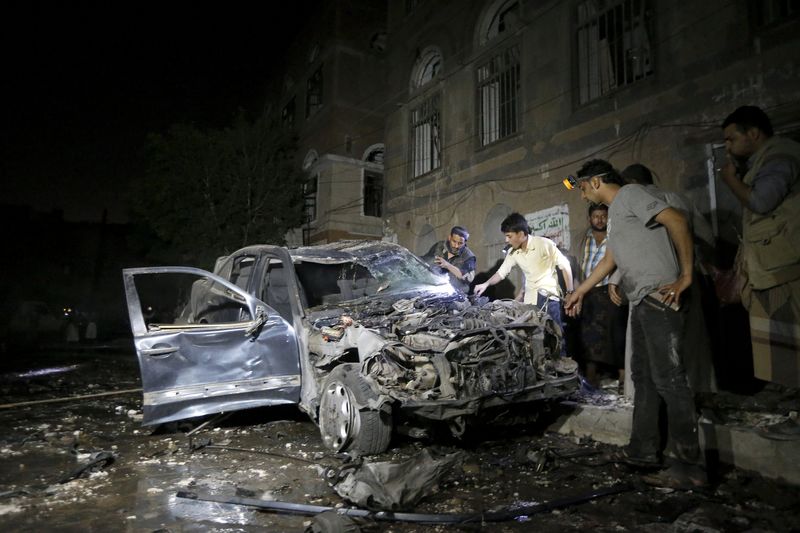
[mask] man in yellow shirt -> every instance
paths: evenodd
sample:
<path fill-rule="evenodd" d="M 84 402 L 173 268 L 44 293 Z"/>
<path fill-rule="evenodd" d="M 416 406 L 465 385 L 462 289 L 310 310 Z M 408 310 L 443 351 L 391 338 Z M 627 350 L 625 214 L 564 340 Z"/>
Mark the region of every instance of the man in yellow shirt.
<path fill-rule="evenodd" d="M 524 303 L 543 307 L 546 301 L 548 313 L 563 330 L 559 289 L 556 267 L 561 269 L 568 292 L 572 292 L 573 284 L 572 270 L 568 259 L 557 247 L 551 239 L 531 235 L 526 219 L 520 213 L 512 213 L 501 223 L 501 230 L 505 236 L 505 242 L 512 247 L 499 269 L 489 280 L 475 286 L 474 293 L 479 296 L 490 286 L 499 283 L 508 275 L 514 266 L 519 267 L 525 277 L 524 296 Z"/>

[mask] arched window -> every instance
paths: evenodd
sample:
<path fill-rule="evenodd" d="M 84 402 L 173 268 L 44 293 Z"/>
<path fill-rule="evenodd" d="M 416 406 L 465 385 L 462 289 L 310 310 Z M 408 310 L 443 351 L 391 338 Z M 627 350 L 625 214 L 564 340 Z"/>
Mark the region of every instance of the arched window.
<path fill-rule="evenodd" d="M 380 165 L 383 165 L 384 159 L 384 153 L 385 149 L 384 144 L 378 143 L 370 146 L 365 150 L 362 157 L 363 161 L 373 163 Z"/>
<path fill-rule="evenodd" d="M 413 90 L 421 88 L 436 78 L 442 67 L 442 55 L 436 47 L 428 47 L 420 53 L 420 55 L 416 62 L 412 72 L 411 83 L 411 89 Z"/>
<path fill-rule="evenodd" d="M 433 93 L 422 99 L 418 99 L 410 110 L 410 175 L 412 179 L 437 169 L 441 166 L 441 152 L 440 93 Z M 420 54 L 412 72 L 410 83 L 412 91 L 423 87 L 436 79 L 442 67 L 442 56 L 437 47 L 428 47 Z"/>
<path fill-rule="evenodd" d="M 478 28 L 479 30 L 478 41 L 481 46 L 486 44 L 499 36 L 505 36 L 520 26 L 520 11 L 519 0 L 496 0 L 486 11 Z"/>

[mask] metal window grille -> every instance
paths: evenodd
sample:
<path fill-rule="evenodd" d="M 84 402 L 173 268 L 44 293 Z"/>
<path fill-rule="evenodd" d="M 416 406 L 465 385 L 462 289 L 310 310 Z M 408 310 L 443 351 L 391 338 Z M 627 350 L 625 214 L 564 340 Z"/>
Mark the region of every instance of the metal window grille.
<path fill-rule="evenodd" d="M 411 142 L 411 163 L 412 177 L 417 177 L 440 167 L 441 144 L 440 113 L 440 94 L 435 94 L 424 101 L 410 112 Z"/>
<path fill-rule="evenodd" d="M 304 222 L 309 223 L 316 219 L 317 211 L 317 201 L 318 179 L 318 175 L 312 175 L 303 185 L 303 202 Z"/>
<path fill-rule="evenodd" d="M 381 173 L 370 171 L 365 171 L 363 183 L 363 214 L 367 216 L 382 217 L 383 190 L 383 177 Z"/>
<path fill-rule="evenodd" d="M 518 46 L 515 45 L 492 57 L 477 69 L 477 86 L 479 109 L 479 121 L 481 146 L 486 145 L 513 134 L 518 130 L 519 115 L 518 96 L 520 92 L 520 62 Z"/>
<path fill-rule="evenodd" d="M 306 118 L 310 117 L 318 111 L 322 107 L 323 101 L 323 88 L 322 65 L 311 75 L 307 82 L 306 101 Z"/>
<path fill-rule="evenodd" d="M 648 77 L 653 74 L 653 69 L 650 38 L 650 12 L 647 7 L 647 0 L 587 0 L 578 6 L 578 28 L 577 33 L 579 98 L 581 103 L 586 103 L 612 91 Z"/>

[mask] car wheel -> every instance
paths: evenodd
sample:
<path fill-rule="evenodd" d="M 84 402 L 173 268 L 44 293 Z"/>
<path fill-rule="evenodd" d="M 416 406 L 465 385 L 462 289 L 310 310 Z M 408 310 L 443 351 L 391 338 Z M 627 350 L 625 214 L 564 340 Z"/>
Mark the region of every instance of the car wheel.
<path fill-rule="evenodd" d="M 391 438 L 392 427 L 390 406 L 386 404 L 379 409 L 367 407 L 379 398 L 361 374 L 357 365 L 341 365 L 332 371 L 324 383 L 320 402 L 319 427 L 325 446 L 337 452 L 351 451 L 366 455 L 381 453 L 387 449 Z"/>

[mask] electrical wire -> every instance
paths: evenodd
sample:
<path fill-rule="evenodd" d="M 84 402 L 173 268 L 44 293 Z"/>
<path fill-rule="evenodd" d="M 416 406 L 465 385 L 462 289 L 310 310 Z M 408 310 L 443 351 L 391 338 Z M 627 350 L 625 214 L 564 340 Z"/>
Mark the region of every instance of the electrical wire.
<path fill-rule="evenodd" d="M 393 198 L 415 203 L 436 197 L 436 206 L 420 213 L 421 206 L 412 206 L 416 216 L 430 216 L 452 208 L 454 214 L 462 199 L 455 197 L 449 205 L 441 208 L 440 201 L 466 190 L 471 191 L 462 198 L 469 198 L 476 187 L 487 184 L 497 184 L 504 192 L 525 193 L 559 186 L 560 180 L 545 185 L 527 185 L 521 188 L 503 187 L 502 182 L 535 177 L 570 166 L 599 154 L 607 153 L 609 158 L 629 146 L 634 154 L 642 150 L 645 139 L 653 128 L 698 128 L 709 129 L 718 127 L 718 120 L 696 122 L 682 122 L 649 125 L 646 121 L 631 133 L 608 143 L 583 156 L 552 167 L 540 165 L 537 170 L 515 174 L 501 178 L 464 183 L 445 191 L 439 190 L 419 195 L 413 181 L 405 184 L 413 190 L 400 193 Z M 451 54 L 458 68 L 450 68 L 448 73 L 435 79 L 434 83 L 441 87 L 453 76 L 462 72 L 464 67 L 486 58 L 471 47 L 464 46 Z M 737 3 L 732 1 L 688 22 L 663 38 L 652 42 L 652 49 L 695 29 L 695 27 L 718 15 Z M 376 107 L 367 111 L 364 117 L 358 119 L 352 124 L 357 125 L 387 106 L 394 104 L 405 105 L 409 102 L 400 102 L 401 97 L 409 92 L 405 87 L 393 93 Z M 555 3 L 533 17 L 529 17 L 517 32 L 498 44 L 493 43 L 496 49 L 501 49 L 507 43 L 517 39 L 535 23 L 555 7 Z M 522 117 L 575 91 L 571 86 L 543 101 L 529 107 L 521 113 Z M 320 183 L 340 185 L 361 183 L 362 179 L 339 180 L 346 170 L 327 175 Z M 476 138 L 478 134 L 468 133 L 467 135 L 442 146 L 439 153 Z M 329 214 L 348 210 L 364 204 L 360 198 L 328 210 Z M 349 138 L 350 142 L 373 136 L 385 130 L 380 128 Z M 397 164 L 384 166 L 384 173 L 406 166 L 408 162 L 402 156 Z M 356 103 L 355 107 L 378 95 L 381 90 L 375 90 Z M 681 5 L 671 10 L 667 9 L 655 13 L 654 18 L 666 16 L 672 11 L 681 10 Z M 342 147 L 345 143 L 335 143 L 322 152 L 327 153 Z M 419 94 L 430 94 L 430 90 L 422 89 L 418 93 L 407 95 L 412 99 L 419 98 Z M 793 102 L 784 102 L 771 107 L 775 108 L 791 104 Z M 465 59 L 471 50 L 473 58 Z M 405 208 L 388 213 L 404 212 Z M 600 98 L 612 97 L 613 92 Z M 427 189 L 429 184 L 419 186 Z M 436 227 L 447 226 L 447 222 Z M 560 72 L 572 65 L 566 65 Z"/>
<path fill-rule="evenodd" d="M 656 47 L 693 30 L 694 26 L 718 15 L 728 8 L 737 5 L 734 0 L 721 6 L 715 10 L 688 23 L 683 27 L 660 40 L 652 41 L 652 49 Z M 497 44 L 493 43 L 494 48 L 502 48 L 503 44 L 514 40 L 548 12 L 550 8 L 529 19 L 526 23 L 514 36 L 510 36 Z M 522 112 L 522 117 L 574 91 L 571 86 L 538 104 L 531 106 Z M 376 111 L 389 104 L 397 104 L 400 96 L 406 94 L 408 88 L 404 88 L 394 93 L 375 109 Z M 457 59 L 463 56 L 472 49 L 465 46 L 454 51 L 453 55 L 457 58 L 456 63 L 462 67 L 468 64 L 477 62 L 477 59 L 466 61 Z M 451 69 L 449 73 L 440 75 L 431 84 L 442 85 L 453 76 L 461 73 L 461 69 Z M 467 136 L 444 145 L 439 152 L 443 153 L 445 149 L 453 147 L 477 137 L 477 134 L 468 134 Z M 370 137 L 384 131 L 382 127 L 357 136 L 351 136 L 350 141 L 358 140 L 364 137 Z M 654 18 L 667 16 L 673 11 L 683 11 L 683 6 L 677 6 L 673 9 L 665 9 L 656 14 Z M 327 153 L 343 147 L 346 143 L 334 143 L 320 153 Z M 572 65 L 568 62 L 563 67 L 555 70 L 555 74 L 563 74 L 572 69 Z M 356 106 L 378 94 L 381 90 L 375 90 L 354 106 Z M 412 94 L 410 99 L 416 99 L 420 94 L 431 92 L 422 88 L 417 94 Z M 384 171 L 406 165 L 405 161 L 392 167 L 386 167 Z M 553 75 L 553 69 L 542 67 L 539 71 L 547 70 L 548 74 Z M 592 101 L 613 96 L 613 92 Z M 359 124 L 363 118 L 352 123 L 355 125 Z M 531 75 L 538 73 L 534 71 Z"/>

